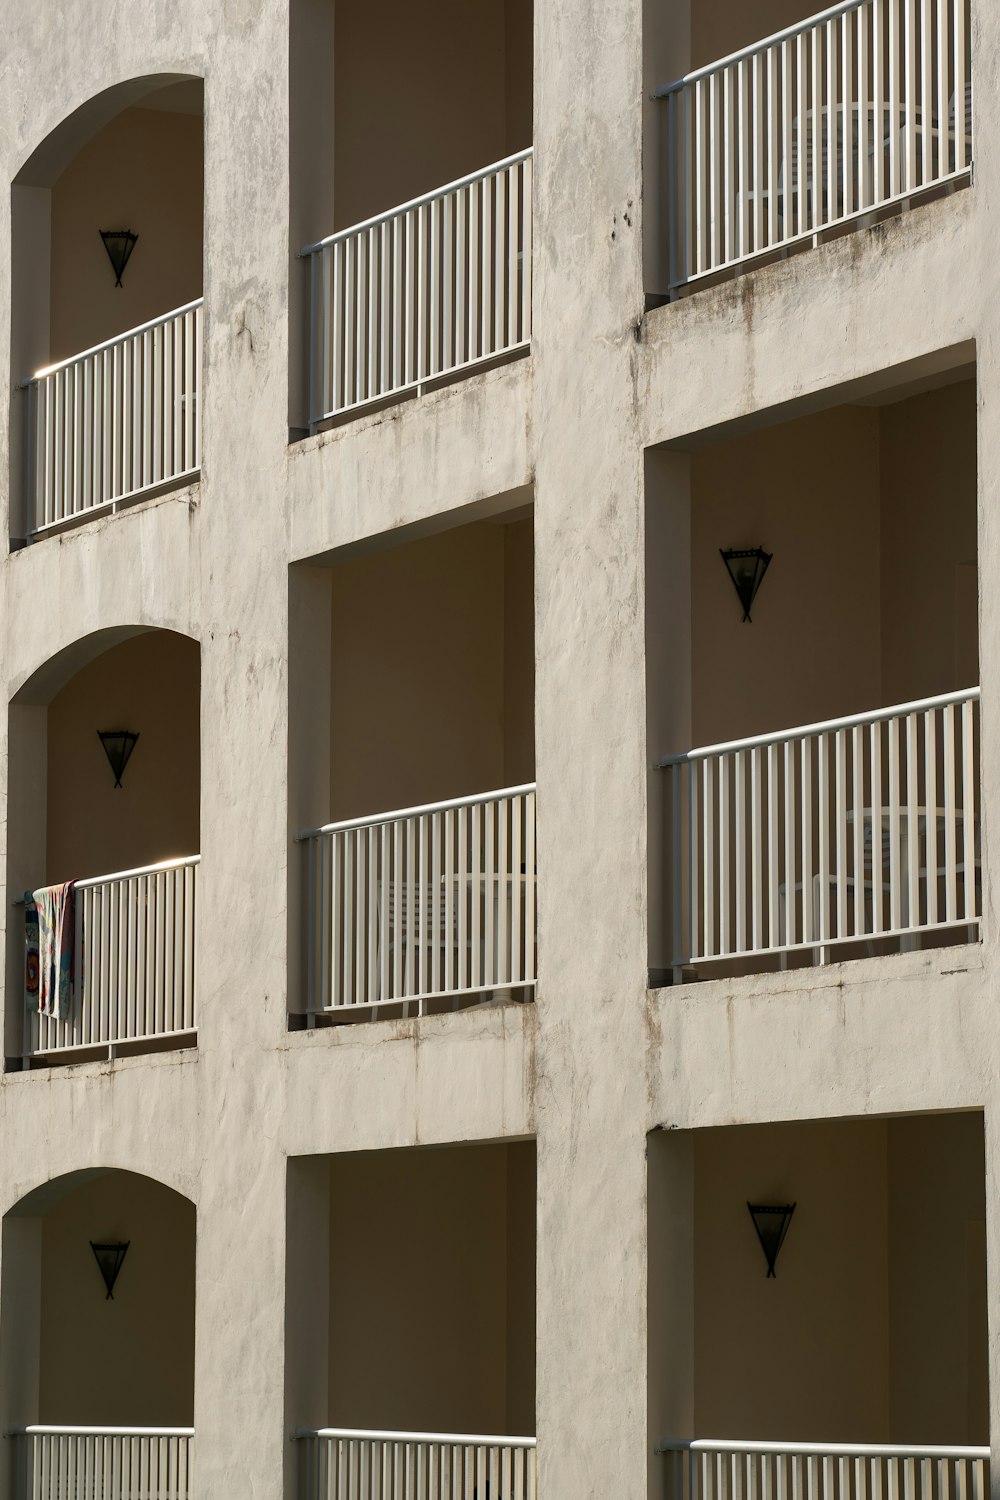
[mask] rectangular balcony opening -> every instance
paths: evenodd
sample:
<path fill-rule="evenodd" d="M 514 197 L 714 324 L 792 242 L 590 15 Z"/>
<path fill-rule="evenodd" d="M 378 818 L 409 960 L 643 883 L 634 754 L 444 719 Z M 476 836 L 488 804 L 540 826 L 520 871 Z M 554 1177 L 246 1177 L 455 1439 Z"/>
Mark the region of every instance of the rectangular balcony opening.
<path fill-rule="evenodd" d="M 532 0 L 493 0 L 465 8 L 440 0 L 416 10 L 398 0 L 342 0 L 324 7 L 301 2 L 292 11 L 292 229 L 296 263 L 290 404 L 292 432 L 306 432 L 526 350 L 531 331 Z"/>
<path fill-rule="evenodd" d="M 17 701 L 11 706 L 10 763 L 13 807 L 6 872 L 12 919 L 8 927 L 5 1047 L 8 1068 L 16 1069 L 194 1046 L 197 1034 L 197 901 L 199 862 L 199 654 L 196 642 L 168 632 L 146 632 L 99 651 L 51 694 L 51 680 L 32 689 L 32 701 Z M 98 731 L 124 728 L 139 735 L 118 786 Z M 46 912 L 64 928 L 62 941 L 46 942 Z"/>
<path fill-rule="evenodd" d="M 14 409 L 12 541 L 35 540 L 63 526 L 196 478 L 200 470 L 200 401 L 202 350 L 203 90 L 199 78 L 163 82 L 114 112 L 116 90 L 94 101 L 86 122 L 37 155 L 12 189 L 14 312 L 12 331 L 12 382 L 20 392 Z M 118 281 L 99 231 L 129 231 L 137 237 Z"/>
<path fill-rule="evenodd" d="M 690 7 L 688 68 L 654 92 L 663 116 L 656 129 L 665 204 L 662 250 L 667 259 L 666 292 L 671 296 L 870 223 L 972 181 L 972 85 L 969 0 L 846 0 L 814 15 L 802 0 L 750 7 L 720 0 Z"/>
<path fill-rule="evenodd" d="M 311 572 L 317 605 L 301 632 L 316 665 L 311 685 L 303 672 L 303 732 L 309 735 L 310 789 L 299 805 L 328 811 L 327 821 L 300 834 L 302 935 L 302 972 L 290 987 L 307 1025 L 412 1015 L 533 998 L 535 980 L 536 872 L 534 754 L 533 542 L 530 508 L 522 508 Z M 317 661 L 316 634 L 329 643 L 326 662 Z M 316 683 L 325 678 L 326 703 L 316 711 Z"/>
<path fill-rule="evenodd" d="M 891 390 L 743 435 L 648 457 L 649 729 L 658 742 L 653 756 L 651 874 L 654 982 L 679 982 L 971 941 L 978 937 L 982 902 L 979 778 L 976 390 L 967 366 L 933 377 L 934 388 Z M 748 619 L 720 551 L 758 548 L 771 555 Z M 689 642 L 680 662 L 670 661 L 668 643 Z"/>
<path fill-rule="evenodd" d="M 376 1152 L 292 1160 L 289 1167 L 289 1253 L 295 1272 L 289 1280 L 288 1410 L 297 1435 L 293 1460 L 302 1500 L 467 1500 L 490 1495 L 535 1498 L 535 1148 L 533 1141 Z M 401 1244 L 408 1274 L 397 1274 Z"/>
<path fill-rule="evenodd" d="M 736 1494 L 755 1494 L 766 1500 L 807 1492 L 823 1500 L 902 1492 L 921 1500 L 947 1493 L 989 1494 L 989 1392 L 986 1269 L 985 1159 L 982 1113 L 971 1112 L 659 1132 L 649 1137 L 649 1494 L 659 1500 L 729 1500 Z M 771 1277 L 748 1205 L 794 1208 Z"/>

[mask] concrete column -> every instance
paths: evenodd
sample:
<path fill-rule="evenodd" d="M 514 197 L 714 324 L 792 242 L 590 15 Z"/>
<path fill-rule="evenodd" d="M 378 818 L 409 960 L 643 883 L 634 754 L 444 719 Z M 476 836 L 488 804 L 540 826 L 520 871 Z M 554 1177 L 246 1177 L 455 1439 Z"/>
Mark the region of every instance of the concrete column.
<path fill-rule="evenodd" d="M 330 1159 L 325 1156 L 289 1159 L 287 1171 L 286 1269 L 285 1286 L 285 1423 L 289 1434 L 301 1427 L 323 1427 L 330 1422 L 329 1398 L 330 1234 Z M 286 1462 L 286 1496 L 297 1492 L 300 1448 L 290 1444 Z"/>
<path fill-rule="evenodd" d="M 6 945 L 6 978 L 4 1016 L 4 1057 L 11 1059 L 23 1056 L 23 1018 L 25 931 L 23 906 L 17 905 L 26 891 L 46 882 L 47 793 L 47 709 L 46 705 L 11 703 L 8 715 L 7 763 L 8 787 L 17 787 L 17 794 L 7 797 L 5 911 Z"/>
<path fill-rule="evenodd" d="M 667 140 L 667 103 L 651 97 L 656 89 L 685 75 L 691 64 L 691 0 L 643 0 L 642 114 L 643 128 L 643 247 L 644 285 L 652 306 L 664 300 L 667 294 L 668 268 Z"/>
<path fill-rule="evenodd" d="M 648 1500 L 667 1496 L 670 1458 L 654 1451 L 663 1438 L 695 1438 L 694 1385 L 694 1146 L 692 1133 L 655 1131 L 649 1136 L 647 1153 L 648 1175 L 647 1224 L 649 1269 L 647 1298 L 648 1384 L 647 1454 L 649 1467 Z"/>
<path fill-rule="evenodd" d="M 641 227 L 641 2 L 554 5 L 536 5 L 536 214 L 532 432 L 536 446 L 536 710 L 540 901 L 538 1012 L 538 1493 L 551 1497 L 640 1496 L 646 1487 L 645 1136 L 646 1091 L 645 918 L 646 773 L 642 457 L 635 415 L 634 368 L 643 308 Z"/>
<path fill-rule="evenodd" d="M 651 983 L 665 983 L 671 958 L 670 884 L 668 876 L 672 844 L 669 797 L 670 774 L 654 767 L 660 757 L 692 748 L 691 484 L 689 455 L 651 448 L 645 455 L 646 726 L 649 821 L 647 852 L 647 911 Z"/>
<path fill-rule="evenodd" d="M 10 414 L 9 433 L 10 451 L 9 532 L 12 542 L 24 539 L 28 527 L 27 488 L 30 455 L 28 413 L 29 394 L 17 388 L 49 360 L 50 236 L 51 193 L 47 187 L 14 184 L 11 189 L 11 283 L 12 287 L 10 337 Z"/>
<path fill-rule="evenodd" d="M 12 1427 L 22 1426 L 39 1421 L 42 1218 L 10 1214 L 3 1221 L 0 1254 L 0 1425 L 4 1434 Z M 0 1500 L 15 1500 L 15 1444 L 7 1443 L 0 1464 Z"/>

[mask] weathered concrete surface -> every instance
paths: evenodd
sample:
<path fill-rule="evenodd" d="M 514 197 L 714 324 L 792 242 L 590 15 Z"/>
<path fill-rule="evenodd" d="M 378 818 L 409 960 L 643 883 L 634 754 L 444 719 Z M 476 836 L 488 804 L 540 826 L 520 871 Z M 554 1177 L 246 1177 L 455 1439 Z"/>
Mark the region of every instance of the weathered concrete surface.
<path fill-rule="evenodd" d="M 646 1133 L 652 1128 L 970 1106 L 986 1108 L 990 1241 L 1000 1236 L 1000 1131 L 997 1124 L 995 852 L 1000 761 L 1000 595 L 997 240 L 1000 124 L 992 115 L 1000 54 L 1000 11 L 975 2 L 976 180 L 973 190 L 644 317 L 641 241 L 642 8 L 637 0 L 537 0 L 535 26 L 535 338 L 531 357 L 293 447 L 287 445 L 288 6 L 281 0 L 143 0 L 116 10 L 92 0 L 13 5 L 6 16 L 0 152 L 7 181 L 65 114 L 100 90 L 142 73 L 203 73 L 206 79 L 205 458 L 200 486 L 13 555 L 0 566 L 3 683 L 9 700 L 52 655 L 93 631 L 166 625 L 202 644 L 202 841 L 198 1052 L 4 1077 L 0 1087 L 0 1209 L 52 1176 L 100 1164 L 142 1171 L 187 1193 L 198 1206 L 196 1413 L 199 1493 L 278 1499 L 291 1461 L 285 1419 L 285 1345 L 286 1163 L 289 1155 L 537 1134 L 539 1491 L 548 1499 L 642 1495 L 646 1484 Z M 647 980 L 643 447 L 744 419 L 974 340 L 979 364 L 985 903 L 983 946 L 649 994 Z M 308 1034 L 288 1034 L 289 751 L 288 566 L 534 485 L 540 915 L 538 1007 Z M 1000 1283 L 991 1278 L 993 1437 L 1000 1442 Z M 9 221 L 0 218 L 0 306 L 10 305 Z M 0 401 L 11 397 L 7 359 L 0 361 Z"/>

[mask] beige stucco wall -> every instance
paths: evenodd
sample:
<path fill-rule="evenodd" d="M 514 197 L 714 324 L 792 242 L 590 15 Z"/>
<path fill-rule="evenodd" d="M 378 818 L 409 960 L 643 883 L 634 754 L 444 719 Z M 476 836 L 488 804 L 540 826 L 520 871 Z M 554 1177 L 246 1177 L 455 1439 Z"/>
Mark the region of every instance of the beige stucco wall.
<path fill-rule="evenodd" d="M 189 1200 L 157 1183 L 130 1173 L 113 1172 L 74 1189 L 42 1217 L 39 1372 L 40 1376 L 39 1412 L 42 1422 L 76 1424 L 189 1425 L 193 1419 L 195 1298 L 195 1207 Z M 130 1242 L 110 1301 L 90 1243 Z"/>
<path fill-rule="evenodd" d="M 335 15 L 334 109 L 336 222 L 326 232 L 352 224 L 487 165 L 531 144 L 532 0 L 437 0 L 419 8 L 400 0 L 336 0 Z"/>
<path fill-rule="evenodd" d="M 533 778 L 533 620 L 531 520 L 478 522 L 348 562 L 332 571 L 332 632 L 331 699 L 332 817 L 345 818 L 498 789 Z"/>
<path fill-rule="evenodd" d="M 84 146 L 51 189 L 50 361 L 60 360 L 199 297 L 203 286 L 203 121 L 200 116 L 147 107 L 125 109 Z M 129 228 L 139 236 L 119 288 L 98 231 Z"/>
<path fill-rule="evenodd" d="M 171 632 L 148 632 L 109 649 L 73 676 L 49 704 L 47 738 L 47 868 L 37 874 L 40 882 L 80 879 L 199 852 L 200 778 L 199 648 L 197 642 Z M 103 729 L 137 730 L 139 737 L 118 788 L 97 731 Z"/>
<path fill-rule="evenodd" d="M 330 1164 L 330 1272 L 329 1421 L 332 1426 L 395 1427 L 403 1430 L 534 1433 L 534 1144 L 526 1143 L 335 1157 Z"/>

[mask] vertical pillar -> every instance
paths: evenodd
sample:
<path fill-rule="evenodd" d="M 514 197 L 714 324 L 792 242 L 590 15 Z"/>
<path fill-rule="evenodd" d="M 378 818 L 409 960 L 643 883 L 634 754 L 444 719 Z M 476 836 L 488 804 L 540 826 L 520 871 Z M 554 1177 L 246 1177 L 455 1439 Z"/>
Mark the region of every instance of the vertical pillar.
<path fill-rule="evenodd" d="M 44 705 L 12 703 L 8 711 L 5 919 L 6 936 L 4 1006 L 4 1055 L 8 1062 L 23 1056 L 24 952 L 24 909 L 18 904 L 26 891 L 46 882 L 47 793 L 47 709 Z"/>
<path fill-rule="evenodd" d="M 664 1439 L 686 1439 L 696 1436 L 694 1405 L 694 1191 L 693 1137 L 690 1133 L 654 1131 L 648 1139 L 647 1232 L 648 1249 L 647 1334 L 648 1400 L 647 1443 L 649 1500 L 668 1497 L 671 1456 L 656 1453 L 657 1444 Z"/>

